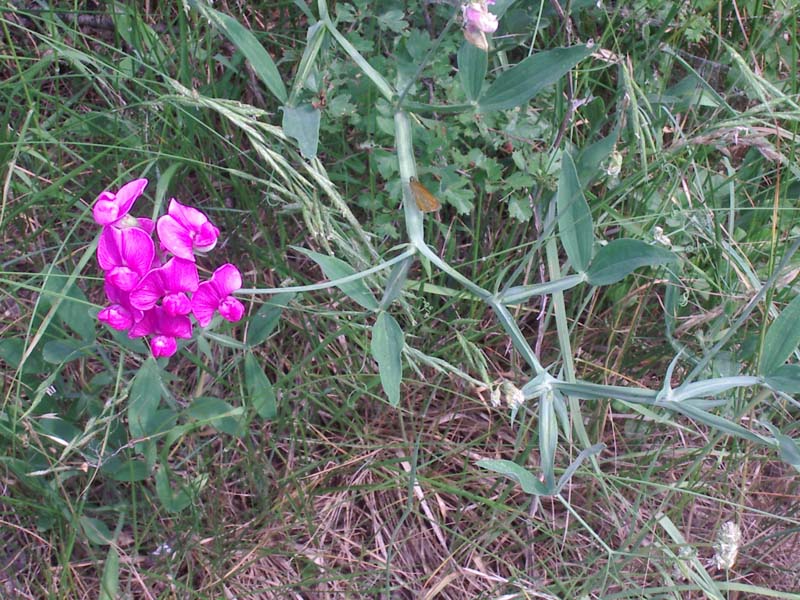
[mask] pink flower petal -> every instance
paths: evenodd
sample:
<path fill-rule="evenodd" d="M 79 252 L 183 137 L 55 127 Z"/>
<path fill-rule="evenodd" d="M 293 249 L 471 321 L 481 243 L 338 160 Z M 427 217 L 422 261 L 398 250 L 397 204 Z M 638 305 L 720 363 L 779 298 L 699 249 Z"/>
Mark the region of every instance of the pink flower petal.
<path fill-rule="evenodd" d="M 116 286 L 106 278 L 104 282 L 104 290 L 109 301 L 119 304 L 128 304 L 128 294 Z"/>
<path fill-rule="evenodd" d="M 140 275 L 128 267 L 122 266 L 116 266 L 106 272 L 106 280 L 112 285 L 124 292 L 129 292 L 134 289 L 140 280 Z"/>
<path fill-rule="evenodd" d="M 149 235 L 143 230 L 138 228 L 128 228 L 120 231 L 120 236 L 121 242 L 120 249 L 120 253 L 124 263 L 142 276 L 143 276 L 150 270 L 155 254 L 155 250 L 153 242 Z"/>
<path fill-rule="evenodd" d="M 216 269 L 212 276 L 212 280 L 216 286 L 220 297 L 220 299 L 228 295 L 242 287 L 242 279 L 240 271 L 232 264 L 228 263 Z"/>
<path fill-rule="evenodd" d="M 208 219 L 206 215 L 200 211 L 192 207 L 183 204 L 173 198 L 170 202 L 168 210 L 168 214 L 174 218 L 186 228 L 192 230 L 199 230 L 203 224 L 207 223 Z"/>
<path fill-rule="evenodd" d="M 140 310 L 148 310 L 154 307 L 163 295 L 164 291 L 160 269 L 153 269 L 142 278 L 130 294 L 130 301 L 131 305 Z"/>
<path fill-rule="evenodd" d="M 497 17 L 493 14 L 489 12 L 487 8 L 478 3 L 473 3 L 463 7 L 463 14 L 467 29 L 474 31 L 481 31 L 485 33 L 492 33 L 497 30 L 499 23 Z"/>
<path fill-rule="evenodd" d="M 192 292 L 196 290 L 199 284 L 199 277 L 196 265 L 193 261 L 186 260 L 178 257 L 174 257 L 168 261 L 161 269 L 164 286 L 165 289 L 171 292 Z"/>
<path fill-rule="evenodd" d="M 157 333 L 158 329 L 156 312 L 157 308 L 153 308 L 144 312 L 140 320 L 133 325 L 128 332 L 128 336 L 131 338 L 141 337 Z"/>
<path fill-rule="evenodd" d="M 138 179 L 125 184 L 116 194 L 106 191 L 102 192 L 96 200 L 93 209 L 93 216 L 96 222 L 101 225 L 110 225 L 118 221 L 127 215 L 136 199 L 141 195 L 148 183 L 148 179 Z"/>
<path fill-rule="evenodd" d="M 98 262 L 102 270 L 108 270 L 118 265 L 121 265 L 123 261 L 119 251 L 119 238 L 120 234 L 118 230 L 112 227 L 105 227 L 102 231 L 98 242 L 97 253 Z"/>
<path fill-rule="evenodd" d="M 214 285 L 213 281 L 207 281 L 200 284 L 197 290 L 192 297 L 192 311 L 200 326 L 205 327 L 212 321 L 214 314 L 218 307 L 221 299 Z"/>
<path fill-rule="evenodd" d="M 135 201 L 143 192 L 148 183 L 148 179 L 140 179 L 134 180 L 122 186 L 116 194 L 116 200 L 118 204 L 120 216 L 127 214 Z"/>
<path fill-rule="evenodd" d="M 160 335 L 152 338 L 150 342 L 152 355 L 156 358 L 163 357 L 169 357 L 173 355 L 177 352 L 177 343 L 174 337 Z"/>
<path fill-rule="evenodd" d="M 144 217 L 138 217 L 137 220 L 139 227 L 145 231 L 148 235 L 152 235 L 152 234 L 155 229 L 155 223 L 152 219 Z"/>
<path fill-rule="evenodd" d="M 100 225 L 108 225 L 119 219 L 119 207 L 115 200 L 114 195 L 109 192 L 102 192 L 97 198 L 93 207 L 93 217 L 96 223 Z"/>
<path fill-rule="evenodd" d="M 219 230 L 208 221 L 200 226 L 196 233 L 194 240 L 195 249 L 201 252 L 210 252 L 216 245 L 219 235 Z"/>
<path fill-rule="evenodd" d="M 163 311 L 159 311 L 158 316 L 159 333 L 173 337 L 188 339 L 192 338 L 192 324 L 190 319 L 186 316 L 177 316 L 169 315 Z"/>
<path fill-rule="evenodd" d="M 169 215 L 165 215 L 158 219 L 156 227 L 160 241 L 163 247 L 176 256 L 194 262 L 193 244 L 193 240 L 189 230 L 187 229 L 173 217 Z"/>
<path fill-rule="evenodd" d="M 238 321 L 242 318 L 245 309 L 242 303 L 237 299 L 231 296 L 227 296 L 219 305 L 219 311 L 222 317 L 229 321 L 234 322 Z"/>
<path fill-rule="evenodd" d="M 124 307 L 118 304 L 113 305 L 105 308 L 98 313 L 98 319 L 112 328 L 121 331 L 129 329 L 134 323 L 133 314 Z"/>
<path fill-rule="evenodd" d="M 192 306 L 191 302 L 185 293 L 181 292 L 176 293 L 171 293 L 164 296 L 162 301 L 162 305 L 167 315 L 173 316 L 184 315 L 189 315 L 192 311 Z"/>
<path fill-rule="evenodd" d="M 211 223 L 206 215 L 201 211 L 183 204 L 173 198 L 170 202 L 168 214 L 187 231 L 192 241 L 192 245 L 194 250 L 202 252 L 207 252 L 213 249 L 217 242 L 219 235 L 219 230 Z"/>

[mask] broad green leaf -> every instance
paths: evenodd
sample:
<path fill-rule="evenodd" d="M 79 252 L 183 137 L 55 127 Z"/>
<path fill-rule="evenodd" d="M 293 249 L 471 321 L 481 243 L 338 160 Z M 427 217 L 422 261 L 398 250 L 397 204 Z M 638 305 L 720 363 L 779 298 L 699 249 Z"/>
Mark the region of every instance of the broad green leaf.
<path fill-rule="evenodd" d="M 543 496 L 548 495 L 548 491 L 535 475 L 523 467 L 509 460 L 497 459 L 480 459 L 476 464 L 480 467 L 488 470 L 508 477 L 519 483 L 523 491 L 528 494 Z"/>
<path fill-rule="evenodd" d="M 230 42 L 240 50 L 245 57 L 250 62 L 253 69 L 266 86 L 280 102 L 285 103 L 288 96 L 281 76 L 273 60 L 252 32 L 246 28 L 234 18 L 216 10 L 207 5 L 202 1 L 193 0 L 190 4 L 195 8 L 227 37 Z"/>
<path fill-rule="evenodd" d="M 414 257 L 409 257 L 395 265 L 385 283 L 385 288 L 383 297 L 380 304 L 380 308 L 384 310 L 388 308 L 400 294 L 407 279 L 408 272 L 411 265 L 414 261 Z"/>
<path fill-rule="evenodd" d="M 161 387 L 160 370 L 154 358 L 150 356 L 140 368 L 133 381 L 128 402 L 127 416 L 130 435 L 134 438 L 146 437 L 155 432 L 156 421 L 155 417 L 161 398 Z"/>
<path fill-rule="evenodd" d="M 609 135 L 597 141 L 585 148 L 581 150 L 576 159 L 576 168 L 581 184 L 585 186 L 597 177 L 600 171 L 600 167 L 605 160 L 610 156 L 616 145 L 619 135 L 619 127 L 617 126 Z"/>
<path fill-rule="evenodd" d="M 309 28 L 306 35 L 306 43 L 301 59 L 294 77 L 294 81 L 291 93 L 288 100 L 288 104 L 293 106 L 296 105 L 298 97 L 306 85 L 316 73 L 316 60 L 323 43 L 327 38 L 327 30 L 323 21 L 317 21 L 315 24 L 313 19 L 309 19 L 309 23 L 313 23 Z M 319 91 L 319 86 L 311 86 L 314 91 Z"/>
<path fill-rule="evenodd" d="M 800 342 L 800 295 L 797 295 L 784 309 L 769 327 L 765 336 L 760 362 L 760 372 L 764 374 L 770 374 L 784 364 L 791 354 L 797 347 Z"/>
<path fill-rule="evenodd" d="M 314 252 L 303 248 L 295 247 L 295 248 L 313 260 L 319 265 L 326 277 L 332 280 L 340 279 L 357 273 L 349 264 L 335 257 Z M 363 279 L 360 279 L 336 286 L 340 289 L 340 290 L 360 305 L 369 310 L 377 310 L 379 305 L 374 296 L 367 286 Z"/>
<path fill-rule="evenodd" d="M 309 104 L 305 104 L 295 107 L 283 106 L 283 113 L 282 126 L 286 134 L 297 141 L 302 156 L 307 159 L 312 159 L 316 157 L 319 139 L 321 112 Z"/>
<path fill-rule="evenodd" d="M 556 418 L 553 405 L 554 401 L 554 394 L 551 392 L 542 395 L 539 404 L 539 441 L 540 459 L 544 480 L 544 487 L 550 494 L 555 488 L 554 467 L 558 433 Z"/>
<path fill-rule="evenodd" d="M 782 365 L 765 376 L 765 381 L 768 386 L 775 390 L 789 394 L 796 394 L 800 393 L 800 365 L 794 364 Z"/>
<path fill-rule="evenodd" d="M 17 338 L 7 338 L 5 339 L 0 339 L 0 358 L 9 365 L 15 369 L 20 368 L 20 363 L 24 354 L 25 344 L 24 340 Z M 37 350 L 28 356 L 22 369 L 22 373 L 29 374 L 35 374 L 53 370 L 53 368 L 43 362 L 42 353 Z"/>
<path fill-rule="evenodd" d="M 398 406 L 400 399 L 400 385 L 402 377 L 402 351 L 404 343 L 404 333 L 393 317 L 385 312 L 381 312 L 372 329 L 371 352 L 379 367 L 379 372 L 382 386 L 392 406 Z"/>
<path fill-rule="evenodd" d="M 173 489 L 170 480 L 168 469 L 162 465 L 155 473 L 156 490 L 158 498 L 162 505 L 168 512 L 177 513 L 181 511 L 189 505 L 192 500 L 191 496 L 186 490 L 184 486 L 179 485 L 177 489 Z"/>
<path fill-rule="evenodd" d="M 670 251 L 638 240 L 628 239 L 617 239 L 600 248 L 591 263 L 586 273 L 590 283 L 596 286 L 609 285 L 615 283 L 642 266 L 650 266 L 665 265 L 677 261 L 677 256 Z"/>
<path fill-rule="evenodd" d="M 142 481 L 150 477 L 150 469 L 145 461 L 135 459 L 112 463 L 113 467 L 109 465 L 103 467 L 102 471 L 108 474 L 111 479 L 122 482 L 135 482 Z"/>
<path fill-rule="evenodd" d="M 779 446 L 779 455 L 783 461 L 792 466 L 796 470 L 800 473 L 800 447 L 795 440 L 783 434 L 779 434 L 775 436 Z"/>
<path fill-rule="evenodd" d="M 244 368 L 245 380 L 245 384 L 250 404 L 261 418 L 271 420 L 277 416 L 277 407 L 276 396 L 272 385 L 254 355 L 248 352 L 245 357 Z"/>
<path fill-rule="evenodd" d="M 111 545 L 108 550 L 102 575 L 101 582 L 101 586 L 97 600 L 115 600 L 119 598 L 119 554 L 115 546 Z"/>
<path fill-rule="evenodd" d="M 594 239 L 591 212 L 583 193 L 572 157 L 566 151 L 562 156 L 562 167 L 556 195 L 559 233 L 560 240 L 574 269 L 580 273 L 586 271 L 592 258 Z"/>
<path fill-rule="evenodd" d="M 296 295 L 292 293 L 282 293 L 275 295 L 262 305 L 253 317 L 249 320 L 247 329 L 246 340 L 246 345 L 251 348 L 264 342 L 275 329 L 280 321 L 280 316 L 283 310 Z"/>
<path fill-rule="evenodd" d="M 82 531 L 86 537 L 91 543 L 99 545 L 107 545 L 111 543 L 113 539 L 111 532 L 105 523 L 101 520 L 85 516 L 81 516 L 79 519 Z"/>
<path fill-rule="evenodd" d="M 42 434 L 60 445 L 67 446 L 69 445 L 82 434 L 82 430 L 66 420 L 57 417 L 47 418 L 43 416 L 38 421 L 38 428 Z"/>
<path fill-rule="evenodd" d="M 479 109 L 484 112 L 514 108 L 526 103 L 543 89 L 557 81 L 579 62 L 591 53 L 592 49 L 585 45 L 577 45 L 572 47 L 558 48 L 541 52 L 527 58 L 501 74 L 489 87 L 479 101 Z"/>
<path fill-rule="evenodd" d="M 40 304 L 40 309 L 48 309 L 54 304 L 59 303 L 56 314 L 59 319 L 82 338 L 88 341 L 94 341 L 96 334 L 96 320 L 90 312 L 91 305 L 81 290 L 75 284 L 65 288 L 68 278 L 64 273 L 54 268 L 50 273 L 43 288 Z"/>
<path fill-rule="evenodd" d="M 478 99 L 486 75 L 488 63 L 488 56 L 487 52 L 480 49 L 465 41 L 464 40 L 457 56 L 459 77 L 466 96 L 468 100 L 473 101 Z"/>
<path fill-rule="evenodd" d="M 233 406 L 221 399 L 212 397 L 199 397 L 191 404 L 187 410 L 187 414 L 191 417 L 199 421 L 206 422 L 218 431 L 234 436 L 239 436 L 243 435 L 245 430 L 241 419 L 243 412 L 242 407 L 234 408 Z"/>
<path fill-rule="evenodd" d="M 77 359 L 88 354 L 94 344 L 92 343 L 88 344 L 73 338 L 67 338 L 60 340 L 53 340 L 49 341 L 44 345 L 42 353 L 43 359 L 50 364 L 59 364 L 69 362 Z"/>

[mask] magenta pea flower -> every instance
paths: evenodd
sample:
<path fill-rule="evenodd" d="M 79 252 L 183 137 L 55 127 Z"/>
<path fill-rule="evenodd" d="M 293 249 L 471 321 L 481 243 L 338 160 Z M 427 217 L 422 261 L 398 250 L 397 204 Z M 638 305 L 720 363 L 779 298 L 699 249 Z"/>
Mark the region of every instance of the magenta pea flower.
<path fill-rule="evenodd" d="M 93 215 L 94 219 L 98 224 L 103 226 L 116 224 L 127 216 L 135 201 L 143 192 L 148 183 L 148 179 L 137 179 L 126 184 L 121 187 L 116 194 L 108 191 L 102 192 L 96 200 L 93 209 Z"/>
<path fill-rule="evenodd" d="M 159 238 L 163 247 L 177 257 L 187 260 L 195 261 L 194 252 L 208 252 L 215 247 L 220 231 L 212 224 L 204 213 L 196 209 L 184 205 L 173 198 L 169 203 L 168 214 L 159 218 L 156 225 Z"/>
<path fill-rule="evenodd" d="M 211 322 L 216 311 L 225 319 L 232 322 L 238 321 L 244 315 L 244 307 L 241 302 L 229 294 L 242 287 L 242 277 L 238 269 L 232 264 L 228 263 L 215 270 L 212 276 L 211 280 L 200 283 L 192 298 L 192 311 L 200 326 L 205 327 Z"/>
<path fill-rule="evenodd" d="M 119 304 L 113 304 L 103 309 L 97 314 L 97 319 L 114 329 L 120 331 L 126 331 L 132 327 L 135 322 L 135 318 L 132 312 L 127 308 Z"/>
<path fill-rule="evenodd" d="M 106 278 L 108 282 L 125 292 L 130 292 L 151 268 L 155 254 L 155 250 L 153 242 L 149 235 L 142 229 L 136 228 L 119 229 L 115 227 L 104 227 L 99 240 L 97 250 L 97 256 L 100 266 L 106 273 Z"/>
<path fill-rule="evenodd" d="M 128 335 L 131 339 L 146 336 L 152 336 L 150 341 L 153 357 L 172 356 L 177 350 L 177 338 L 188 339 L 192 338 L 192 325 L 188 316 L 180 315 L 169 315 L 161 306 L 155 306 L 143 314 L 142 318 L 130 328 Z"/>
<path fill-rule="evenodd" d="M 199 284 L 199 277 L 195 263 L 178 257 L 173 257 L 162 266 L 148 272 L 131 292 L 130 297 L 130 302 L 133 307 L 145 311 L 150 309 L 160 301 L 166 313 L 171 316 L 186 315 L 192 312 L 191 302 L 186 293 L 196 291 Z"/>
<path fill-rule="evenodd" d="M 107 298 L 113 303 L 111 305 L 101 310 L 98 314 L 98 320 L 119 331 L 126 331 L 142 318 L 142 311 L 135 308 L 130 304 L 129 293 L 122 290 L 107 279 L 104 286 Z"/>

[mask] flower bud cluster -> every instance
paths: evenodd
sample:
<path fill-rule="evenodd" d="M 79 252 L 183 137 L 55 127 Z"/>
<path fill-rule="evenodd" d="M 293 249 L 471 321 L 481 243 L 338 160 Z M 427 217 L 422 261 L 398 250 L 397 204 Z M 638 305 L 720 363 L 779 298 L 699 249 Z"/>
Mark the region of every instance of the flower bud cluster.
<path fill-rule="evenodd" d="M 129 213 L 135 201 L 143 192 L 148 183 L 147 179 L 137 179 L 122 186 L 116 194 L 106 191 L 100 194 L 93 207 L 94 221 L 102 227 L 97 249 L 99 267 L 104 271 L 104 287 L 110 305 L 100 311 L 97 319 L 114 329 L 127 332 L 130 338 L 148 337 L 153 357 L 169 357 L 177 351 L 177 339 L 191 339 L 193 331 L 192 315 L 201 327 L 207 326 L 217 312 L 226 319 L 235 323 L 244 315 L 244 305 L 230 294 L 242 287 L 241 272 L 232 264 L 228 263 L 216 269 L 209 280 L 200 282 L 194 255 L 211 251 L 216 244 L 220 232 L 201 211 L 171 199 L 167 213 L 155 222 L 146 218 L 134 218 Z M 155 231 L 157 246 L 152 237 Z"/>

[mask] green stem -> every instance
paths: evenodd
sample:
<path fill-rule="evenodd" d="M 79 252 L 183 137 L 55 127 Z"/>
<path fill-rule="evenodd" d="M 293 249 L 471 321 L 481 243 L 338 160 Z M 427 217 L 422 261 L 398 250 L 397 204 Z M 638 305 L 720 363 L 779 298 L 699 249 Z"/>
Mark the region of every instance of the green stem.
<path fill-rule="evenodd" d="M 414 247 L 410 247 L 398 256 L 359 272 L 337 279 L 303 286 L 299 286 L 275 288 L 244 288 L 234 292 L 238 295 L 249 294 L 254 295 L 288 293 L 299 293 L 326 289 L 339 286 L 362 279 L 368 276 L 385 269 L 416 254 L 418 250 Z"/>
<path fill-rule="evenodd" d="M 351 43 L 338 31 L 332 21 L 328 17 L 324 21 L 326 27 L 329 31 L 334 39 L 339 43 L 342 48 L 369 78 L 373 82 L 384 97 L 391 102 L 395 96 L 395 92 L 390 85 L 377 70 L 373 68 Z"/>

